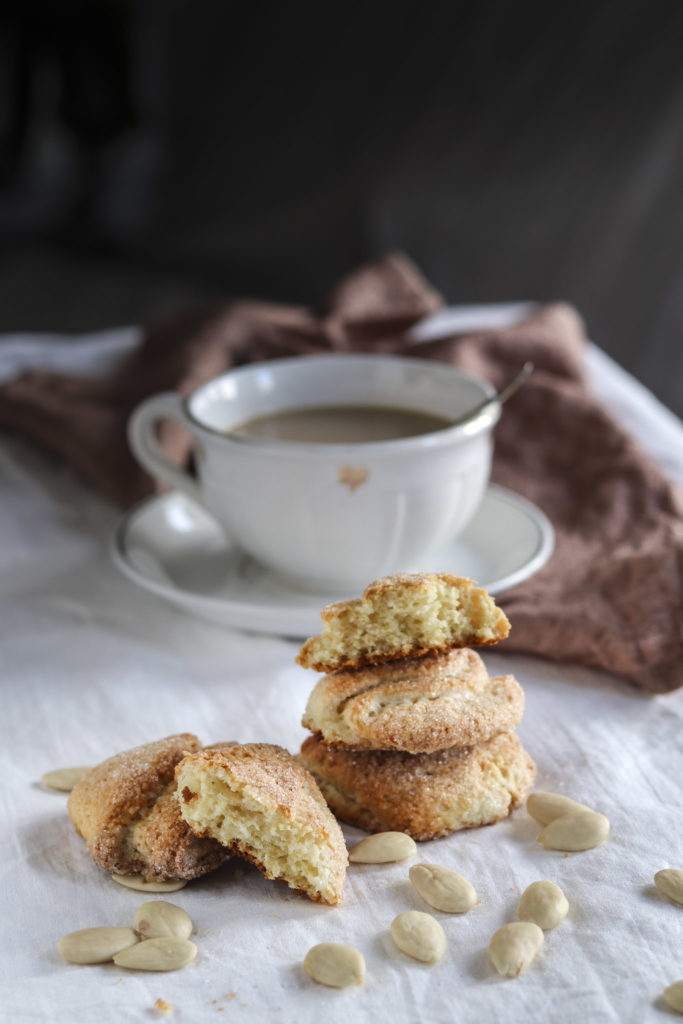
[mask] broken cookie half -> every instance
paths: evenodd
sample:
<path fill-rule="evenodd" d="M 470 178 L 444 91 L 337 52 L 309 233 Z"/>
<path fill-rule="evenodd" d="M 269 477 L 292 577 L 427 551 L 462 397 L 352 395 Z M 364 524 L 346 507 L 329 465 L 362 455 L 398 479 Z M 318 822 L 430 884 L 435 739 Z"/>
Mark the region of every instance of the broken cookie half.
<path fill-rule="evenodd" d="M 366 588 L 361 598 L 330 604 L 321 611 L 322 632 L 306 641 L 295 660 L 304 667 L 327 673 L 340 669 L 358 668 L 393 660 L 446 651 L 450 649 L 494 644 L 508 635 L 510 627 L 509 621 L 488 593 L 468 579 L 447 573 L 395 574 L 378 580 Z"/>
<path fill-rule="evenodd" d="M 176 767 L 177 795 L 183 819 L 198 837 L 211 838 L 253 863 L 269 878 L 283 880 L 293 889 L 316 901 L 332 905 L 340 903 L 348 859 L 343 835 L 313 777 L 282 747 L 266 744 L 244 744 L 189 754 Z"/>
<path fill-rule="evenodd" d="M 201 749 L 199 739 L 191 733 L 182 733 L 118 753 L 91 770 L 72 790 L 68 803 L 68 811 L 76 831 L 84 838 L 93 861 L 103 870 L 122 875 L 138 875 L 147 882 L 171 879 L 195 879 L 216 868 L 227 859 L 228 852 L 215 840 L 199 839 L 183 820 L 175 796 L 174 768 L 187 753 Z"/>

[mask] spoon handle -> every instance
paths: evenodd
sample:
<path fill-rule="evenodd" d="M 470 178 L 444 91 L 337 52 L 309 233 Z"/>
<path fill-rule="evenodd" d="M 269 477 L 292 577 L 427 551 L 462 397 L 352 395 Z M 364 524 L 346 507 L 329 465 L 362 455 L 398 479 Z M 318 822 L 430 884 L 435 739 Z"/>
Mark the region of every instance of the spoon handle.
<path fill-rule="evenodd" d="M 515 376 L 497 395 L 497 401 L 501 404 L 514 394 L 534 370 L 534 365 L 532 361 L 528 361 L 523 364 L 520 370 Z"/>
<path fill-rule="evenodd" d="M 534 370 L 534 364 L 530 361 L 526 361 L 516 375 L 495 395 L 484 400 L 471 410 L 458 419 L 454 421 L 452 425 L 460 425 L 470 421 L 495 404 L 501 404 L 514 394 Z"/>

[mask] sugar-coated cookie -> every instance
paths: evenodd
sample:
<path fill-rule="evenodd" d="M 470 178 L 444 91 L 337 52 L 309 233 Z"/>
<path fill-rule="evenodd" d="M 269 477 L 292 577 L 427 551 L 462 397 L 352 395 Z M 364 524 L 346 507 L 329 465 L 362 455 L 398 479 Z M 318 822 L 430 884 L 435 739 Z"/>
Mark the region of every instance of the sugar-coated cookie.
<path fill-rule="evenodd" d="M 206 750 L 188 755 L 176 768 L 178 799 L 184 819 L 198 836 L 210 837 L 253 863 L 269 878 L 282 879 L 292 888 L 309 896 L 312 900 L 333 905 L 341 900 L 348 857 L 342 832 L 312 776 L 281 746 L 256 743 L 232 746 L 219 750 Z"/>
<path fill-rule="evenodd" d="M 341 670 L 321 677 L 309 698 L 301 724 L 314 733 L 320 733 L 326 743 L 361 749 L 401 750 L 413 753 L 429 753 L 455 746 L 470 746 L 486 741 L 496 734 L 515 730 L 524 713 L 524 693 L 512 675 L 490 678 L 480 655 L 467 647 L 415 658 L 400 659 L 354 670 Z"/>
<path fill-rule="evenodd" d="M 445 651 L 452 648 L 494 644 L 508 635 L 510 624 L 488 593 L 470 580 L 447 573 L 394 574 L 371 583 L 360 598 L 327 605 L 321 612 L 323 627 L 321 633 L 304 642 L 296 660 L 301 666 L 321 672 L 330 672 L 343 668 L 358 668 L 395 659 Z"/>
<path fill-rule="evenodd" d="M 201 876 L 226 860 L 228 853 L 216 840 L 198 839 L 183 820 L 174 792 L 175 788 L 174 769 L 187 752 L 202 749 L 196 736 L 186 733 L 168 737 L 115 755 L 91 770 L 71 792 L 68 803 L 69 815 L 77 831 L 85 840 L 92 859 L 103 870 L 124 875 L 139 874 L 147 880 L 170 879 L 190 879 Z"/>
<path fill-rule="evenodd" d="M 523 801 L 535 778 L 535 765 L 514 733 L 502 733 L 486 742 L 471 748 L 452 748 L 429 754 L 410 754 L 394 751 L 355 751 L 330 747 L 313 735 L 304 742 L 298 759 L 315 777 L 331 809 L 342 820 L 371 832 L 389 830 L 405 832 L 417 840 L 428 840 L 462 829 L 493 823 L 505 817 Z"/>

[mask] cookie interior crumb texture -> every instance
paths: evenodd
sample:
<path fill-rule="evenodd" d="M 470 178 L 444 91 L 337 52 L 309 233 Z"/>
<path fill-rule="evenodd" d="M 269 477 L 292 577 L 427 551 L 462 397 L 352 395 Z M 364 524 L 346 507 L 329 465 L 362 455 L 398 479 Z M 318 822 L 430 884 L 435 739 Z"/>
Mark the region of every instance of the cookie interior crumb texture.
<path fill-rule="evenodd" d="M 432 574 L 420 573 L 388 576 L 369 585 L 361 598 L 327 605 L 322 612 L 323 632 L 306 641 L 295 660 L 304 667 L 327 673 L 342 668 L 355 668 L 400 658 L 455 648 L 493 644 L 509 635 L 510 623 L 488 593 L 470 580 L 447 573 Z"/>
<path fill-rule="evenodd" d="M 178 799 L 184 819 L 197 835 L 214 838 L 256 865 L 269 878 L 284 880 L 292 888 L 319 902 L 334 904 L 340 902 L 348 858 L 342 832 L 311 775 L 283 748 L 266 744 L 247 744 L 222 750 L 204 751 L 187 756 L 176 769 Z"/>

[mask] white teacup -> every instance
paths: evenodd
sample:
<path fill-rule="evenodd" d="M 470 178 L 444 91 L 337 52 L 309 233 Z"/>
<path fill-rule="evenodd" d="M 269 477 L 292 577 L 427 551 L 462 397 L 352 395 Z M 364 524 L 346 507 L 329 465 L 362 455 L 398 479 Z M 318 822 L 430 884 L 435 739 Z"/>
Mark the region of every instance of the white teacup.
<path fill-rule="evenodd" d="M 243 366 L 202 385 L 186 399 L 173 392 L 153 396 L 138 407 L 130 420 L 129 440 L 138 461 L 156 478 L 196 499 L 210 511 L 241 550 L 297 586 L 328 591 L 357 591 L 373 579 L 395 572 L 419 570 L 426 557 L 455 538 L 475 513 L 489 480 L 493 444 L 491 431 L 500 414 L 500 407 L 462 426 L 450 426 L 414 436 L 369 442 L 325 443 L 260 439 L 230 434 L 243 422 L 277 411 L 327 406 L 384 407 L 423 411 L 452 421 L 495 393 L 490 385 L 443 364 L 386 355 L 347 354 L 288 358 Z M 156 439 L 156 424 L 166 418 L 180 420 L 192 433 L 198 479 L 170 463 Z"/>

